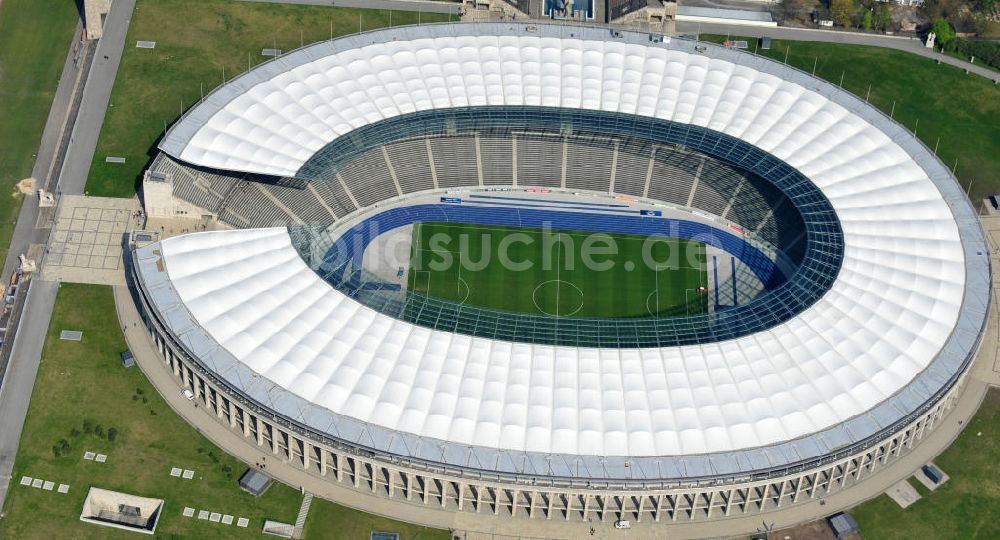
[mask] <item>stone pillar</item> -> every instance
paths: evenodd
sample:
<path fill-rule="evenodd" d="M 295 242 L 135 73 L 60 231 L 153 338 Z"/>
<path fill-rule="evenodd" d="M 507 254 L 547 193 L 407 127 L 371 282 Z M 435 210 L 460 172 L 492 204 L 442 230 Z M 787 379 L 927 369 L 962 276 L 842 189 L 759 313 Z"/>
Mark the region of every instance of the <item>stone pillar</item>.
<path fill-rule="evenodd" d="M 90 40 L 99 39 L 103 34 L 103 20 L 109 11 L 111 6 L 112 0 L 84 0 L 84 8 L 86 35 L 86 39 Z"/>
<path fill-rule="evenodd" d="M 228 401 L 228 405 L 230 424 L 230 429 L 235 429 L 237 425 L 237 409 L 233 401 L 231 399 L 226 401 Z M 244 436 L 246 435 L 244 429 Z M 245 420 L 244 425 L 245 427 Z"/>

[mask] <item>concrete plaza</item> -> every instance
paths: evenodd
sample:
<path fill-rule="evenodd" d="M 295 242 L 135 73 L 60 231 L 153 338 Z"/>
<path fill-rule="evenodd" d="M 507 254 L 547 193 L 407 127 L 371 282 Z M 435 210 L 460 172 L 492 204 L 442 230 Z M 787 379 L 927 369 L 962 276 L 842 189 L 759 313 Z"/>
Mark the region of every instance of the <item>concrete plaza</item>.
<path fill-rule="evenodd" d="M 139 223 L 134 216 L 139 207 L 138 199 L 99 198 L 76 195 L 65 195 L 61 198 L 55 224 L 42 267 L 42 279 L 49 281 L 60 281 L 112 285 L 124 284 L 124 269 L 122 259 L 124 237 L 130 229 L 137 227 Z"/>

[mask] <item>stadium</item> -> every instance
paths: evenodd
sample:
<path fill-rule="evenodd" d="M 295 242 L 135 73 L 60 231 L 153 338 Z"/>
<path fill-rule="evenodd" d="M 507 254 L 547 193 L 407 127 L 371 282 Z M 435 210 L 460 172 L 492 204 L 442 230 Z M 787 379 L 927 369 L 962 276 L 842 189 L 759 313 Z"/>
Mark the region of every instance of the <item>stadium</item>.
<path fill-rule="evenodd" d="M 823 497 L 863 480 L 916 446 L 948 414 L 977 351 L 987 318 L 991 286 L 989 254 L 975 213 L 950 171 L 916 137 L 864 101 L 836 86 L 777 62 L 716 45 L 604 28 L 538 24 L 462 23 L 378 30 L 310 45 L 260 65 L 211 92 L 169 129 L 142 185 L 149 217 L 194 217 L 223 227 L 133 246 L 130 274 L 141 312 L 169 371 L 208 413 L 253 445 L 332 483 L 403 504 L 524 519 L 599 520 L 702 520 L 764 512 Z M 587 242 L 618 248 L 602 251 L 603 271 L 588 266 Z M 505 255 L 532 268 L 520 272 L 496 261 Z"/>

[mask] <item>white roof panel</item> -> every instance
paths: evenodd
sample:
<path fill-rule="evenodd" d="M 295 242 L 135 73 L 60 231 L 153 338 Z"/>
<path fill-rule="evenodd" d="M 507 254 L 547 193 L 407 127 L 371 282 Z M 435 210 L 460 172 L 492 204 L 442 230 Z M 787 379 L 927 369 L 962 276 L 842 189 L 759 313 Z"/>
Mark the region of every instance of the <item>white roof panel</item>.
<path fill-rule="evenodd" d="M 798 71 L 763 64 L 728 50 L 701 55 L 690 47 L 596 38 L 599 32 L 542 27 L 543 32 L 502 35 L 460 29 L 407 39 L 407 32 L 427 33 L 428 29 L 400 30 L 386 38 L 333 42 L 308 48 L 248 74 L 240 92 L 221 89 L 172 128 L 162 148 L 199 166 L 291 176 L 320 148 L 357 127 L 409 111 L 474 104 L 540 104 L 631 112 L 700 125 L 743 139 L 779 157 L 809 177 L 828 198 L 842 223 L 846 251 L 841 272 L 830 291 L 796 318 L 769 330 L 723 343 L 660 349 L 591 349 L 501 342 L 431 330 L 393 319 L 361 305 L 322 281 L 299 257 L 284 228 L 200 233 L 164 240 L 160 245 L 170 287 L 198 326 L 243 366 L 317 408 L 396 432 L 492 449 L 588 456 L 692 456 L 772 445 L 823 432 L 809 448 L 843 444 L 837 425 L 867 413 L 889 419 L 883 405 L 927 370 L 952 338 L 966 297 L 969 255 L 982 239 L 964 243 L 953 213 L 968 211 L 939 162 L 919 166 L 911 156 L 927 150 L 910 138 L 886 135 L 892 124 L 872 110 L 843 105 L 850 100 Z M 977 287 L 983 283 L 983 261 L 975 260 Z M 708 469 L 714 465 L 693 461 L 691 467 Z"/>

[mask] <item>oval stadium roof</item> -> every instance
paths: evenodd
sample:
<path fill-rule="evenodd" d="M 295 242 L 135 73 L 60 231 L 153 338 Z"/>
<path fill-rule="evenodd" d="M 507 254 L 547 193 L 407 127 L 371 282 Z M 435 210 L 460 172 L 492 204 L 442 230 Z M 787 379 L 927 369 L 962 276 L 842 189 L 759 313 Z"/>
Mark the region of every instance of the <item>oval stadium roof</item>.
<path fill-rule="evenodd" d="M 168 239 L 138 252 L 138 274 L 171 331 L 209 369 L 251 397 L 311 429 L 390 453 L 463 465 L 452 451 L 507 452 L 529 457 L 558 456 L 563 462 L 603 455 L 609 461 L 578 475 L 621 478 L 615 465 L 664 455 L 686 459 L 674 469 L 648 467 L 650 478 L 745 472 L 814 458 L 875 435 L 911 415 L 957 379 L 976 348 L 988 305 L 989 264 L 977 218 L 948 170 L 908 132 L 854 96 L 787 66 L 735 51 L 679 40 L 660 43 L 627 31 L 616 38 L 604 29 L 502 23 L 422 26 L 372 32 L 307 47 L 261 66 L 214 92 L 171 129 L 160 148 L 183 161 L 212 168 L 291 176 L 319 149 L 358 127 L 406 112 L 470 105 L 522 104 L 614 111 L 694 124 L 737 137 L 784 160 L 815 183 L 837 212 L 844 234 L 844 264 L 832 288 L 812 306 L 785 324 L 743 338 L 694 346 L 623 350 L 512 343 L 431 330 L 397 320 L 356 303 L 320 279 L 299 257 L 284 228 L 201 233 Z M 436 443 L 419 451 L 417 439 Z"/>

